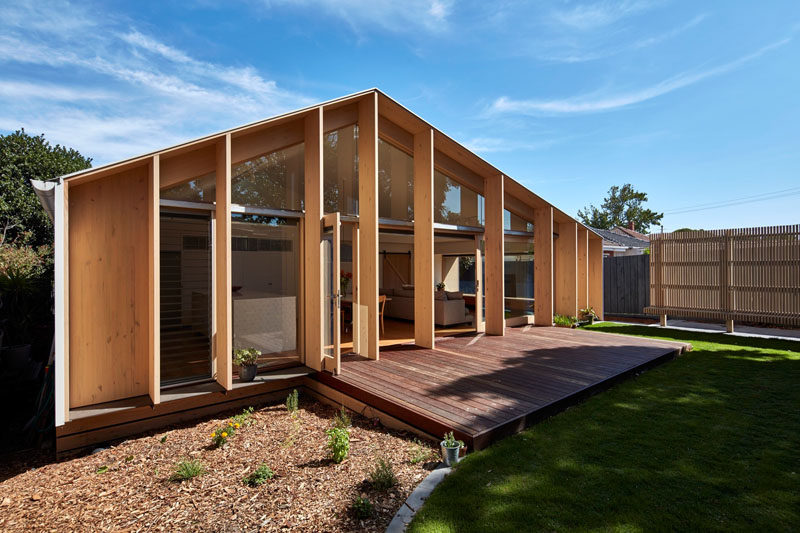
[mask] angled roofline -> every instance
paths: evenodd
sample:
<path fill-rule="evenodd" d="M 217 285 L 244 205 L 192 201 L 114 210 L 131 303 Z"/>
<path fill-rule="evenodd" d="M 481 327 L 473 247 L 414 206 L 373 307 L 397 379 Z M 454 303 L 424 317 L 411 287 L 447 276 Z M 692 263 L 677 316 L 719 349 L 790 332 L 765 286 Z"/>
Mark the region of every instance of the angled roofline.
<path fill-rule="evenodd" d="M 430 128 L 448 143 L 457 147 L 478 166 L 483 168 L 483 172 L 476 171 L 476 174 L 501 176 L 516 187 L 528 193 L 534 202 L 548 205 L 553 208 L 555 223 L 565 219 L 573 221 L 598 238 L 604 238 L 595 230 L 559 209 L 552 203 L 546 200 L 447 134 L 376 87 L 347 95 L 307 106 L 302 108 L 213 133 L 170 146 L 110 163 L 60 176 L 58 180 L 69 180 L 79 177 L 102 173 L 140 163 L 158 154 L 169 152 L 210 141 L 216 137 L 288 119 L 292 117 L 299 117 L 317 108 L 345 104 L 349 101 L 359 99 L 372 93 L 384 98 L 408 115 L 421 126 Z M 524 197 L 519 199 L 525 201 Z"/>

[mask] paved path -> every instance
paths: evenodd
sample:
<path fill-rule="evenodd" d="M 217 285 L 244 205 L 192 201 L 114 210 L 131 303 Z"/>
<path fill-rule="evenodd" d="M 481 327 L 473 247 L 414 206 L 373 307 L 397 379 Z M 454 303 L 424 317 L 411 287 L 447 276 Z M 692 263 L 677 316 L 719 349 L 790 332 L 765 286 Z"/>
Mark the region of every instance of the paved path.
<path fill-rule="evenodd" d="M 724 324 L 698 322 L 674 319 L 668 319 L 667 329 L 673 329 L 689 331 L 721 333 L 727 335 L 762 338 L 770 338 L 786 340 L 796 340 L 800 341 L 800 330 L 794 329 L 786 329 L 746 326 L 735 324 L 734 328 L 735 332 L 730 334 L 726 332 L 726 328 Z M 660 324 L 637 324 L 634 325 L 644 325 L 651 327 L 660 328 Z M 629 322 L 617 322 L 617 323 L 629 325 L 634 324 Z"/>

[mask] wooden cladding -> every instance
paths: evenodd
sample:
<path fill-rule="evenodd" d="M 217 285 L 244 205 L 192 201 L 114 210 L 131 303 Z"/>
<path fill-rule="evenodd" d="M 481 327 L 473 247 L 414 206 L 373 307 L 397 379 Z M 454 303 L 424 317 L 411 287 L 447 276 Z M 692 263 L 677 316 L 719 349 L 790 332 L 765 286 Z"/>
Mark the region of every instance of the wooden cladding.
<path fill-rule="evenodd" d="M 644 311 L 651 314 L 682 316 L 723 320 L 740 320 L 800 326 L 800 225 L 685 232 L 669 234 L 654 234 L 650 236 L 651 305 Z"/>
<path fill-rule="evenodd" d="M 147 217 L 151 209 L 148 203 L 151 175 L 148 164 L 107 177 L 71 185 L 69 191 L 68 277 L 70 286 L 68 303 L 69 317 L 69 404 L 71 408 L 149 394 L 150 370 L 149 347 L 153 341 L 149 336 L 149 326 L 154 319 L 149 313 L 151 275 L 151 258 L 148 252 L 152 231 Z"/>

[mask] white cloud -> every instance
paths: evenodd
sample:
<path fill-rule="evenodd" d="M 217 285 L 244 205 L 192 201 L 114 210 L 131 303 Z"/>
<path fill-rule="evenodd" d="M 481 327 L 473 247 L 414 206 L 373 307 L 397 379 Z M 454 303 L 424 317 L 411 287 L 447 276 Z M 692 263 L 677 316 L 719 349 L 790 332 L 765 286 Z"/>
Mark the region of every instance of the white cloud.
<path fill-rule="evenodd" d="M 0 84 L 0 129 L 11 131 L 23 127 L 32 133 L 44 133 L 48 140 L 76 148 L 99 163 L 125 158 L 184 140 L 274 115 L 312 103 L 308 97 L 283 88 L 276 81 L 267 79 L 251 66 L 222 64 L 203 60 L 141 31 L 105 12 L 101 21 L 64 2 L 47 6 L 32 2 L 0 7 Z M 25 21 L 53 21 L 53 26 Z M 65 13 L 65 19 L 58 23 L 60 13 Z M 102 26 L 103 31 L 87 31 Z M 57 80 L 45 83 L 40 79 Z"/>
<path fill-rule="evenodd" d="M 401 2 L 394 0 L 262 0 L 266 7 L 284 6 L 310 8 L 323 11 L 327 14 L 342 19 L 356 32 L 362 33 L 376 27 L 398 33 L 405 33 L 422 28 L 428 31 L 440 31 L 445 29 L 455 0 L 408 0 Z"/>
<path fill-rule="evenodd" d="M 473 152 L 486 154 L 487 153 L 507 152 L 530 151 L 541 150 L 552 146 L 561 141 L 557 139 L 549 139 L 537 141 L 521 141 L 517 139 L 512 140 L 504 138 L 490 137 L 475 137 L 465 142 L 464 145 Z"/>
<path fill-rule="evenodd" d="M 553 10 L 551 17 L 555 23 L 579 30 L 590 30 L 611 25 L 626 17 L 651 9 L 657 3 L 652 1 L 630 0 L 621 1 L 606 1 L 580 4 L 569 9 Z"/>
<path fill-rule="evenodd" d="M 637 104 L 694 84 L 711 77 L 723 74 L 735 69 L 755 59 L 772 50 L 787 44 L 791 39 L 787 38 L 768 45 L 752 53 L 725 64 L 707 70 L 683 73 L 648 87 L 634 91 L 608 95 L 600 95 L 596 93 L 563 99 L 543 100 L 515 100 L 504 96 L 495 100 L 488 109 L 490 113 L 558 114 L 572 114 L 608 111 Z"/>

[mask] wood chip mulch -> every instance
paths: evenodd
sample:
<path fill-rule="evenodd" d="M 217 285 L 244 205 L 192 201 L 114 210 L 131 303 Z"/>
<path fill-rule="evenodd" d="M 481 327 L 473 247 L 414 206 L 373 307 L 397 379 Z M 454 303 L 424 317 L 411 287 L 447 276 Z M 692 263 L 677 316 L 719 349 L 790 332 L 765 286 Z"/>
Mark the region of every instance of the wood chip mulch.
<path fill-rule="evenodd" d="M 410 459 L 419 448 L 411 435 L 386 429 L 373 421 L 353 415 L 350 454 L 340 465 L 328 460 L 326 429 L 332 427 L 336 409 L 305 398 L 294 418 L 282 405 L 265 407 L 254 411 L 251 425 L 242 427 L 223 448 L 212 449 L 210 433 L 227 422 L 230 412 L 192 424 L 125 441 L 96 453 L 4 475 L 0 484 L 0 531 L 383 531 L 414 488 L 423 480 L 438 458 L 430 442 L 422 444 L 432 460 L 412 464 Z M 379 456 L 389 460 L 400 483 L 390 490 L 378 491 L 369 485 L 368 478 Z M 198 458 L 208 473 L 182 483 L 169 480 L 177 461 Z M 264 462 L 276 473 L 274 478 L 256 489 L 244 485 L 242 479 Z M 349 509 L 356 496 L 366 497 L 376 508 L 373 516 L 362 521 Z"/>

